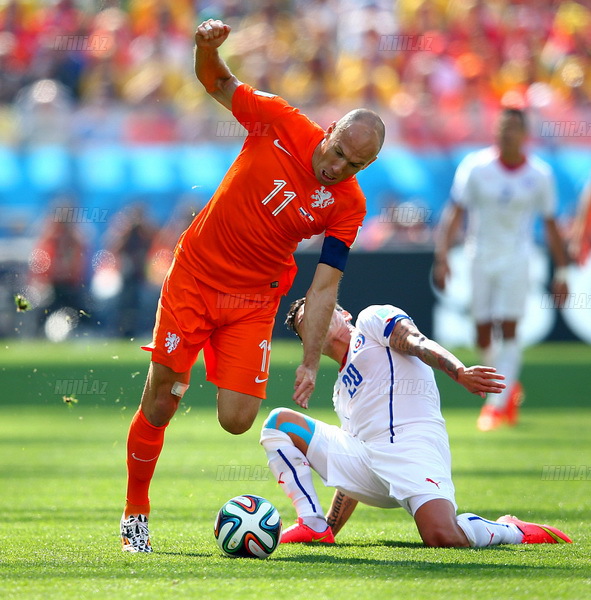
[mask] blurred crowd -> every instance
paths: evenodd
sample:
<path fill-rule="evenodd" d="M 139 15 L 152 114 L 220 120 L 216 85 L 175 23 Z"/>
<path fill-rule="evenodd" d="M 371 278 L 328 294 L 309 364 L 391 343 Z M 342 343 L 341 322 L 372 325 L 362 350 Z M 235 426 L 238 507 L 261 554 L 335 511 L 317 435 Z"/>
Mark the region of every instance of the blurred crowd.
<path fill-rule="evenodd" d="M 591 8 L 586 0 L 181 0 L 0 0 L 0 145 L 19 153 L 48 144 L 64 146 L 72 156 L 80 148 L 101 147 L 241 142 L 239 129 L 226 127 L 232 117 L 206 94 L 192 72 L 195 25 L 207 18 L 222 18 L 234 31 L 220 51 L 237 78 L 258 88 L 282 95 L 324 127 L 353 107 L 364 106 L 377 110 L 387 123 L 387 145 L 449 153 L 459 146 L 489 143 L 500 105 L 527 107 L 535 143 L 549 147 L 560 142 L 556 131 L 545 139 L 536 126 L 545 121 L 591 123 Z M 153 217 L 143 204 L 120 198 L 121 212 L 109 211 L 109 222 L 102 230 L 82 219 L 58 219 L 48 200 L 25 240 L 9 239 L 0 249 L 0 335 L 44 333 L 58 340 L 74 327 L 99 327 L 102 334 L 136 336 L 151 328 L 160 284 L 169 265 L 176 239 L 207 198 L 194 197 L 192 203 L 169 197 L 163 205 L 172 209 L 167 222 Z M 357 249 L 431 248 L 436 215 L 430 216 L 435 203 L 414 205 L 411 198 L 379 197 L 377 211 L 360 232 Z M 15 322 L 12 293 L 23 293 L 37 318 Z M 568 144 L 589 144 L 591 127 L 572 136 Z M 300 249 L 318 250 L 319 239 L 305 240 Z M 58 197 L 55 204 L 63 211 L 67 200 Z"/>
<path fill-rule="evenodd" d="M 129 203 L 110 218 L 103 232 L 98 234 L 95 225 L 76 218 L 76 207 L 72 205 L 72 211 L 64 210 L 69 199 L 57 198 L 35 228 L 35 236 L 27 260 L 0 261 L 0 336 L 18 334 L 25 337 L 43 335 L 54 341 L 65 339 L 73 328 L 96 335 L 132 337 L 150 334 L 162 282 L 173 260 L 173 250 L 180 235 L 190 223 L 199 207 L 189 202 L 180 202 L 163 226 L 156 222 L 142 202 Z M 21 311 L 29 314 L 24 318 L 15 312 L 15 303 L 4 295 L 22 298 Z"/>
<path fill-rule="evenodd" d="M 135 144 L 188 142 L 217 137 L 216 123 L 222 110 L 209 100 L 194 79 L 192 64 L 195 25 L 204 18 L 221 18 L 234 29 L 222 52 L 237 77 L 255 86 L 284 96 L 324 125 L 350 107 L 363 105 L 377 109 L 386 119 L 389 140 L 415 145 L 444 145 L 487 139 L 500 102 L 528 106 L 536 116 L 591 121 L 591 10 L 584 0 L 257 0 L 53 0 L 5 0 L 0 3 L 0 144 L 118 142 Z"/>

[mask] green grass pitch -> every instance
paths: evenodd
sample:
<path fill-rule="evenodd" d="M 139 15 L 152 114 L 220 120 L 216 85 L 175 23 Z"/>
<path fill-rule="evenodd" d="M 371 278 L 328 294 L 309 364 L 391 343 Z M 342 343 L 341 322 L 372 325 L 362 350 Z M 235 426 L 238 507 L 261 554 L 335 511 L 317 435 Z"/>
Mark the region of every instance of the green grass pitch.
<path fill-rule="evenodd" d="M 266 413 L 275 406 L 292 406 L 291 389 L 300 351 L 296 343 L 275 343 L 268 397 L 252 430 L 237 438 L 222 431 L 215 418 L 214 388 L 204 381 L 202 365 L 195 366 L 192 385 L 167 432 L 166 442 L 151 489 L 153 555 L 128 555 L 121 552 L 117 530 L 125 492 L 125 437 L 131 417 L 137 406 L 147 367 L 147 356 L 133 344 L 109 341 L 60 345 L 0 341 L 0 597 L 8 599 L 165 598 L 330 598 L 582 598 L 591 596 L 590 536 L 591 460 L 591 348 L 581 344 L 543 345 L 527 350 L 522 380 L 527 394 L 519 427 L 481 434 L 474 427 L 481 402 L 438 373 L 452 449 L 459 511 L 470 511 L 492 519 L 506 513 L 559 526 L 575 540 L 573 545 L 505 546 L 489 549 L 429 549 L 422 546 L 412 519 L 402 510 L 381 510 L 360 506 L 332 546 L 281 547 L 267 560 L 223 558 L 213 538 L 213 521 L 218 508 L 231 496 L 249 492 L 267 497 L 277 506 L 287 526 L 296 518 L 292 507 L 268 472 L 257 436 Z M 309 414 L 336 423 L 329 399 L 336 371 L 324 360 Z M 319 486 L 322 501 L 327 509 L 333 491 Z M 467 351 L 459 354 L 468 363 L 475 358 Z M 78 402 L 63 402 L 71 394 Z"/>

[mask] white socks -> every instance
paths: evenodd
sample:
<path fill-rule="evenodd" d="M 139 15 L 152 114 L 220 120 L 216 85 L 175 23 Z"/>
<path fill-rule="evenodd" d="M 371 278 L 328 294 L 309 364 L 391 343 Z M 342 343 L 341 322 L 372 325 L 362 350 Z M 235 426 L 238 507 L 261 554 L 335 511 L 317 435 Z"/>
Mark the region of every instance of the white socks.
<path fill-rule="evenodd" d="M 520 544 L 524 536 L 515 524 L 505 524 L 487 520 L 472 513 L 463 513 L 456 517 L 458 526 L 462 529 L 472 547 L 483 547 L 492 546 L 500 544 Z"/>
<path fill-rule="evenodd" d="M 490 357 L 492 361 L 485 364 L 496 367 L 498 373 L 506 376 L 504 381 L 506 388 L 499 394 L 487 394 L 486 404 L 501 410 L 506 407 L 512 387 L 517 381 L 521 365 L 522 350 L 516 338 L 504 340 L 498 344 L 495 357 L 492 350 L 493 344 L 488 348 L 482 352 L 483 360 Z"/>
<path fill-rule="evenodd" d="M 269 468 L 285 492 L 291 500 L 298 515 L 308 527 L 320 532 L 325 530 L 327 526 L 323 511 L 313 484 L 311 468 L 305 456 L 299 449 L 295 447 L 287 434 L 276 429 L 264 428 L 262 432 L 261 442 L 267 454 Z"/>

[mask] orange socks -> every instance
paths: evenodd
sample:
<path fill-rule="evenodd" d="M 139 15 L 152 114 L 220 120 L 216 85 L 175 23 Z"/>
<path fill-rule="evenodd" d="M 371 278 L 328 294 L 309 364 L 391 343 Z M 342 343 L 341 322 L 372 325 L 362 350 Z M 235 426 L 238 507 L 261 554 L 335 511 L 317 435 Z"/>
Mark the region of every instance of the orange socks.
<path fill-rule="evenodd" d="M 163 447 L 165 430 L 167 425 L 156 427 L 149 423 L 142 411 L 138 409 L 132 420 L 129 430 L 127 444 L 127 463 L 128 475 L 127 494 L 125 512 L 126 517 L 132 514 L 143 514 L 148 515 L 150 508 L 148 492 L 151 480 L 153 476 L 158 458 Z"/>

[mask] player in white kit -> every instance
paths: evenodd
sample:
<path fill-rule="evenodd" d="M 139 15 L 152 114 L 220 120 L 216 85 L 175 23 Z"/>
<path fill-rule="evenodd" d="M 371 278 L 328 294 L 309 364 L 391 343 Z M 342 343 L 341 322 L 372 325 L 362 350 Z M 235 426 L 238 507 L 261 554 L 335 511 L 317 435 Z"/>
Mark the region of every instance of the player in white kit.
<path fill-rule="evenodd" d="M 404 507 L 414 518 L 424 543 L 429 546 L 479 547 L 502 544 L 571 542 L 566 535 L 552 527 L 524 522 L 507 515 L 495 523 L 468 512 L 457 516 L 449 444 L 432 367 L 440 369 L 471 392 L 483 396 L 487 393 L 498 393 L 504 388 L 503 379 L 491 366 L 465 367 L 454 355 L 423 335 L 404 311 L 391 305 L 374 305 L 363 310 L 353 327 L 350 314 L 336 306 L 322 352 L 341 365 L 333 396 L 334 405 L 342 427 L 327 424 L 286 408 L 272 410 L 262 429 L 261 442 L 268 456 L 270 470 L 291 500 L 298 515 L 297 523 L 283 532 L 281 542 L 332 542 L 358 502 L 382 508 Z M 319 474 L 325 485 L 338 488 L 326 519 L 313 485 L 311 468 Z M 305 298 L 293 303 L 286 321 L 299 336 L 302 332 Z"/>
<path fill-rule="evenodd" d="M 488 431 L 506 423 L 513 425 L 517 423 L 517 410 L 522 394 L 518 380 L 522 353 L 516 335 L 517 324 L 524 313 L 527 294 L 529 257 L 534 240 L 534 221 L 537 214 L 543 218 L 546 235 L 555 266 L 552 288 L 558 306 L 567 296 L 566 269 L 568 261 L 565 244 L 555 221 L 556 201 L 553 176 L 549 165 L 535 157 L 524 153 L 527 131 L 524 112 L 516 109 L 505 109 L 500 116 L 497 134 L 497 145 L 470 154 L 458 165 L 451 192 L 451 201 L 442 220 L 435 253 L 434 283 L 443 290 L 449 273 L 448 252 L 454 243 L 459 229 L 467 214 L 466 250 L 471 264 L 472 312 L 476 325 L 476 343 L 483 363 L 493 365 L 506 376 L 506 390 L 499 395 L 488 395 L 477 423 L 479 430 Z"/>

